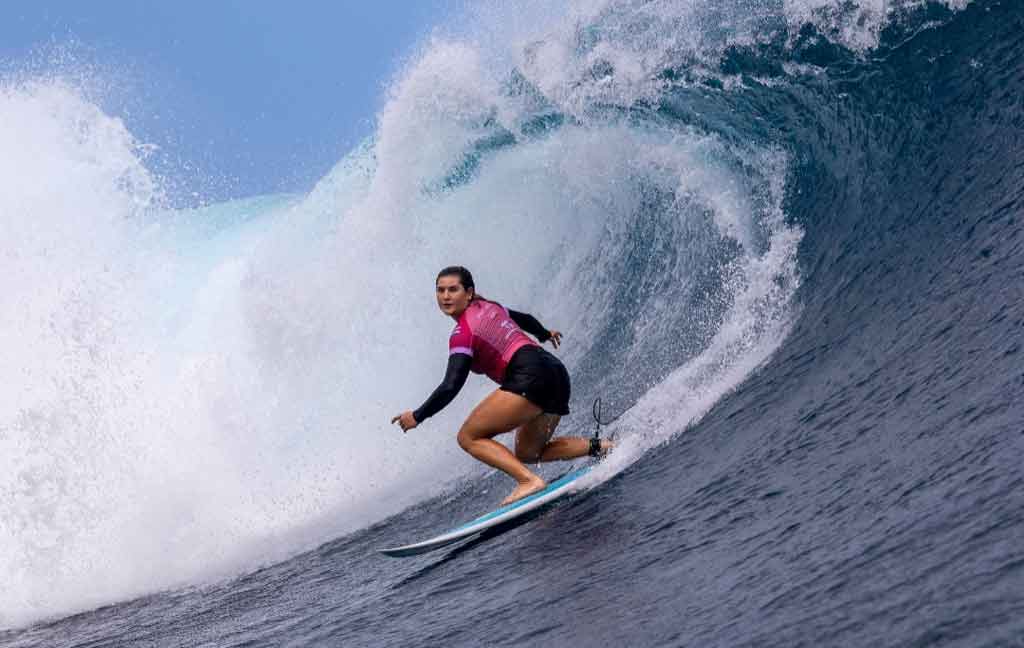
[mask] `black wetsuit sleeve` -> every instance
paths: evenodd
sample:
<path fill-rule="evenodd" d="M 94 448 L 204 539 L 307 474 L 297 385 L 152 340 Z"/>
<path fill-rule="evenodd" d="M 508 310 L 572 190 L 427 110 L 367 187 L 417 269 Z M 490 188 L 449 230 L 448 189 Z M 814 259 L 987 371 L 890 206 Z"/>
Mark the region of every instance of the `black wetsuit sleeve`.
<path fill-rule="evenodd" d="M 547 341 L 551 336 L 549 331 L 532 315 L 512 310 L 509 310 L 509 315 L 513 320 L 522 330 L 535 336 L 542 343 Z"/>
<path fill-rule="evenodd" d="M 414 419 L 419 423 L 439 412 L 451 402 L 459 392 L 467 380 L 472 363 L 472 357 L 463 353 L 453 353 L 449 357 L 446 373 L 442 382 L 419 408 L 413 412 Z"/>

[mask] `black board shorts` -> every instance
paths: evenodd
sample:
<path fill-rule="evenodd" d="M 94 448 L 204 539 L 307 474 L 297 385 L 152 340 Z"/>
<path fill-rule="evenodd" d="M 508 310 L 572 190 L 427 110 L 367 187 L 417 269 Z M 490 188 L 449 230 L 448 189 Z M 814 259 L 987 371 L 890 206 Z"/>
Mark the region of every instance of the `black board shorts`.
<path fill-rule="evenodd" d="M 514 353 L 507 366 L 504 379 L 499 389 L 523 396 L 541 408 L 545 414 L 568 415 L 571 390 L 569 373 L 559 359 L 539 346 L 529 345 L 521 348 Z"/>

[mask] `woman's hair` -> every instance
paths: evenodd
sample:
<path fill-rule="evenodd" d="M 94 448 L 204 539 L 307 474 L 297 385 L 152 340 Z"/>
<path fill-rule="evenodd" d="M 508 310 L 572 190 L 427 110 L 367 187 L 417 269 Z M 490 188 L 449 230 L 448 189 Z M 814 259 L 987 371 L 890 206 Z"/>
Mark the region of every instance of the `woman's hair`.
<path fill-rule="evenodd" d="M 471 288 L 475 291 L 471 301 L 478 300 L 476 299 L 487 301 L 484 297 L 476 292 L 475 283 L 471 272 L 466 268 L 462 266 L 449 266 L 442 269 L 438 274 L 434 282 L 445 276 L 458 276 L 461 284 L 466 291 Z"/>

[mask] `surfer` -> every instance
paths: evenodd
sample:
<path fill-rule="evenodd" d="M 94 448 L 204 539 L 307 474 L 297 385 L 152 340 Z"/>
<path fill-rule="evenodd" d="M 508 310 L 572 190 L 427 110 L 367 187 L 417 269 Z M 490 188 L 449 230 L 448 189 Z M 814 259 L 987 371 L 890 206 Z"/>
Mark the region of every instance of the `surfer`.
<path fill-rule="evenodd" d="M 501 386 L 474 408 L 458 432 L 457 442 L 469 454 L 483 463 L 503 471 L 518 483 L 502 505 L 513 502 L 545 489 L 546 481 L 526 467 L 525 463 L 574 459 L 585 455 L 600 456 L 612 448 L 609 441 L 580 437 L 552 437 L 561 417 L 569 413 L 570 377 L 562 363 L 525 333 L 530 333 L 542 343 L 548 341 L 557 349 L 561 342 L 561 332 L 544 328 L 532 315 L 510 310 L 477 294 L 471 272 L 462 266 L 450 266 L 441 270 L 436 279 L 436 300 L 441 311 L 455 320 L 456 325 L 449 339 L 449 359 L 444 380 L 418 409 L 404 412 L 391 419 L 407 432 L 448 405 L 462 388 L 470 372 L 485 374 Z M 497 435 L 516 430 L 514 453 L 493 438 Z"/>

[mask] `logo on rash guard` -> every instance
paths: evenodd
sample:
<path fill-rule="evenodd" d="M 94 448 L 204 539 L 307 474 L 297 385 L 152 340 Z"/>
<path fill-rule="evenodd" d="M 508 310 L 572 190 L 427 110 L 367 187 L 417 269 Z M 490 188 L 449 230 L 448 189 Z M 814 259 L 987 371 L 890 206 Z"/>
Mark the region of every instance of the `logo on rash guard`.
<path fill-rule="evenodd" d="M 506 333 L 504 337 L 507 340 L 515 334 L 518 330 L 515 324 L 510 320 L 506 320 L 501 323 L 501 328 L 505 329 Z"/>

